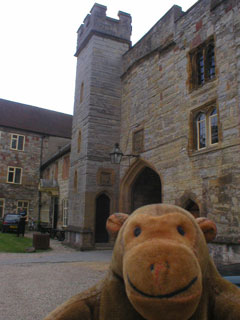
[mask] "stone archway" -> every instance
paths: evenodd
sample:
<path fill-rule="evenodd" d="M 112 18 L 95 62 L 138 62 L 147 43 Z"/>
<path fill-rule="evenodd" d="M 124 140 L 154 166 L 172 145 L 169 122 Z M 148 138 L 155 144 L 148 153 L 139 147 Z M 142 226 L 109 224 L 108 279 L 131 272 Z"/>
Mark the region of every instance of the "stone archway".
<path fill-rule="evenodd" d="M 184 209 L 186 209 L 188 211 L 196 218 L 200 216 L 200 211 L 198 206 L 195 202 L 190 199 L 186 202 Z"/>
<path fill-rule="evenodd" d="M 204 216 L 204 210 L 201 204 L 196 195 L 193 192 L 186 190 L 183 195 L 177 200 L 175 204 L 183 208 L 191 213 L 192 213 L 195 218 L 202 216 Z"/>
<path fill-rule="evenodd" d="M 161 203 L 162 202 L 161 187 L 161 181 L 159 176 L 155 171 L 148 167 L 145 167 L 138 175 L 135 180 L 132 186 L 131 195 L 131 211 L 133 211 L 140 207 L 144 205 L 157 203 Z"/>
<path fill-rule="evenodd" d="M 144 205 L 154 203 L 158 203 L 162 202 L 162 188 L 161 179 L 154 167 L 147 162 L 139 159 L 131 166 L 125 175 L 121 182 L 120 187 L 120 201 L 119 206 L 121 212 L 130 213 L 137 208 Z"/>
<path fill-rule="evenodd" d="M 106 222 L 109 216 L 110 212 L 110 199 L 105 193 L 101 193 L 96 199 L 96 206 L 95 225 L 95 243 L 105 243 L 109 241 L 108 234 L 106 228 Z"/>

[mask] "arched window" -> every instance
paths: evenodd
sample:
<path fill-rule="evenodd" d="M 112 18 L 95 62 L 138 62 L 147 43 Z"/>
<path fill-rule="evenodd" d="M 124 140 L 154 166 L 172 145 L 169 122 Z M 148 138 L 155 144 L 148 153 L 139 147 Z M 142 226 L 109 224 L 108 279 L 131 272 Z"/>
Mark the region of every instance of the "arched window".
<path fill-rule="evenodd" d="M 197 117 L 196 123 L 197 125 L 197 149 L 201 149 L 206 147 L 206 117 L 204 113 L 200 113 Z"/>
<path fill-rule="evenodd" d="M 199 112 L 195 118 L 195 139 L 194 137 L 195 143 L 195 149 L 200 150 L 204 148 L 209 147 L 218 143 L 219 139 L 218 135 L 218 117 L 217 108 L 215 107 L 209 107 L 204 110 L 204 108 L 203 107 L 203 111 Z"/>

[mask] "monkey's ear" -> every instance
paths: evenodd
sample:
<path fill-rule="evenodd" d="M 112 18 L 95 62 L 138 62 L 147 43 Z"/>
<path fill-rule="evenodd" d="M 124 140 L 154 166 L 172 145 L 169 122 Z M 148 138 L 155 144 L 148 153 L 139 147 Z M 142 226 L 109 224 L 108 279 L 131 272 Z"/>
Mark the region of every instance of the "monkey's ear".
<path fill-rule="evenodd" d="M 205 237 L 207 243 L 208 241 L 208 243 L 214 240 L 217 234 L 217 228 L 215 223 L 209 219 L 204 217 L 198 217 L 200 218 L 196 218 L 196 220 L 199 226 L 203 232 L 203 233 Z"/>
<path fill-rule="evenodd" d="M 116 237 L 119 231 L 123 224 L 127 219 L 128 218 L 128 214 L 122 213 L 115 213 L 111 215 L 110 215 L 108 219 L 107 220 L 106 224 L 106 228 L 109 234 L 115 237 Z"/>

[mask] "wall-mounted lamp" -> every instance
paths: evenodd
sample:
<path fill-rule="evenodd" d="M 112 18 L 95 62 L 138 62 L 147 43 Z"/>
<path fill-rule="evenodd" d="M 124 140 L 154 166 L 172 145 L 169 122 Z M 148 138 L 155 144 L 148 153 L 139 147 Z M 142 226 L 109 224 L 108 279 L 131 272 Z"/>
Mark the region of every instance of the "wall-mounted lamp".
<path fill-rule="evenodd" d="M 111 153 L 110 154 L 111 163 L 114 164 L 120 164 L 122 157 L 134 157 L 138 158 L 139 156 L 140 155 L 128 154 L 124 155 L 120 149 L 119 144 L 117 143 L 115 143 L 115 145 Z"/>

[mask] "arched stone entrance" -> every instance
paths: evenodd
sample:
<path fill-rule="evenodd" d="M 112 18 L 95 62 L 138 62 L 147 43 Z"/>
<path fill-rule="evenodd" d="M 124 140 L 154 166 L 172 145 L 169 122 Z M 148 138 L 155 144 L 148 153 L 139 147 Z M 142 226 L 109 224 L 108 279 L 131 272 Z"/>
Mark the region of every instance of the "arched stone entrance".
<path fill-rule="evenodd" d="M 204 216 L 204 211 L 200 201 L 198 201 L 198 199 L 196 195 L 192 192 L 188 190 L 186 190 L 182 196 L 180 197 L 182 198 L 177 199 L 175 204 L 185 209 L 191 213 L 196 218 L 202 216 Z"/>
<path fill-rule="evenodd" d="M 156 172 L 150 168 L 149 167 L 145 167 L 139 174 L 136 178 L 134 182 L 132 187 L 131 206 L 131 211 L 133 211 L 140 207 L 144 205 L 157 203 L 161 203 L 162 201 L 161 190 L 161 183 L 160 178 Z"/>
<path fill-rule="evenodd" d="M 95 226 L 95 243 L 104 243 L 108 242 L 108 234 L 106 228 L 106 223 L 108 216 L 109 218 L 110 210 L 110 198 L 104 193 L 103 193 L 96 198 L 96 207 Z"/>
<path fill-rule="evenodd" d="M 195 202 L 190 199 L 189 199 L 185 205 L 185 206 L 184 210 L 185 209 L 188 211 L 196 218 L 200 216 L 200 211 L 198 206 Z"/>
<path fill-rule="evenodd" d="M 121 212 L 130 213 L 137 208 L 147 204 L 156 203 L 162 203 L 162 186 L 160 177 L 154 168 L 147 162 L 139 159 L 131 166 L 125 175 L 121 182 L 120 187 L 120 201 L 119 206 Z"/>

